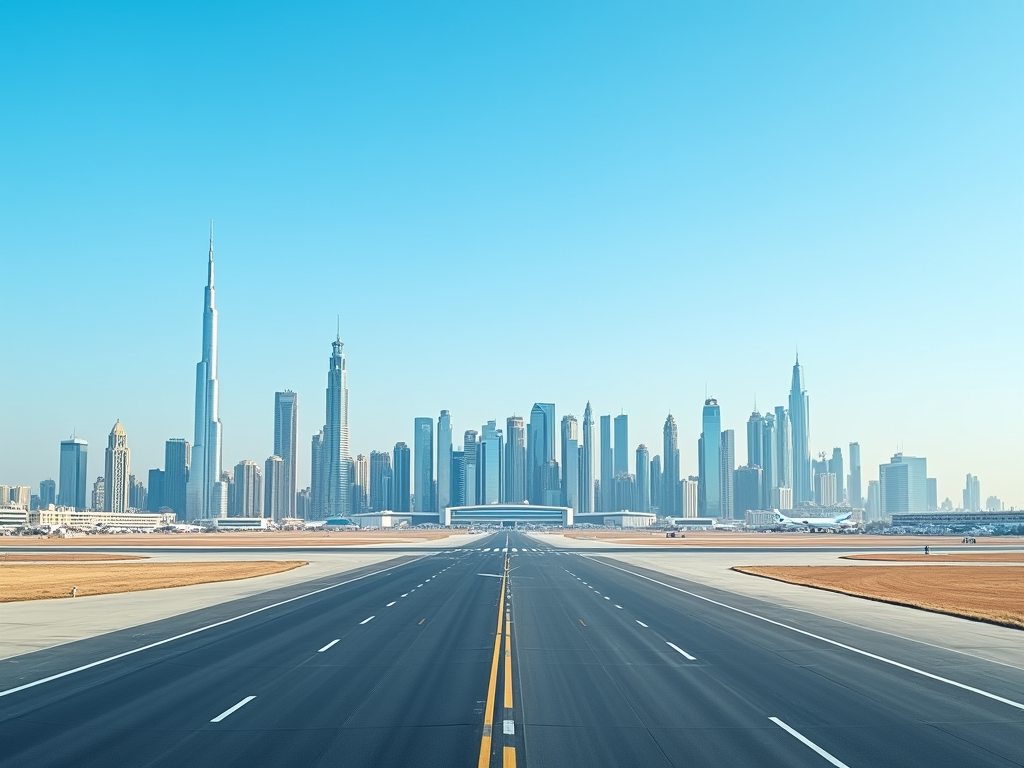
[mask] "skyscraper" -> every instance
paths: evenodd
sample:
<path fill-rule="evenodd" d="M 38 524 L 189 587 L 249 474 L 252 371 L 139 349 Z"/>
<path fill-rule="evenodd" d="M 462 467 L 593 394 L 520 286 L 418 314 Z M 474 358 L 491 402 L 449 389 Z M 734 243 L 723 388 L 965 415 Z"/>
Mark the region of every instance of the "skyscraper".
<path fill-rule="evenodd" d="M 63 440 L 60 445 L 59 483 L 58 505 L 83 510 L 87 508 L 87 465 L 88 443 L 82 439 L 74 437 Z"/>
<path fill-rule="evenodd" d="M 726 430 L 721 433 L 720 475 L 721 479 L 721 497 L 722 515 L 727 518 L 737 517 L 734 501 L 734 473 L 736 464 L 735 459 L 735 435 L 734 430 Z"/>
<path fill-rule="evenodd" d="M 682 507 L 681 512 L 683 517 L 697 517 L 699 510 L 699 479 L 695 476 L 690 476 L 681 481 L 682 493 Z"/>
<path fill-rule="evenodd" d="M 187 486 L 191 462 L 191 447 L 187 440 L 180 438 L 166 440 L 163 480 L 163 496 L 162 503 L 174 511 L 178 520 L 182 521 L 186 520 Z"/>
<path fill-rule="evenodd" d="M 764 417 L 755 409 L 749 418 L 747 424 L 747 466 L 753 466 L 764 467 L 762 455 L 764 438 L 763 436 L 764 428 Z"/>
<path fill-rule="evenodd" d="M 809 399 L 805 386 L 803 369 L 797 356 L 793 369 L 791 389 L 789 397 L 789 414 L 791 430 L 792 454 L 793 499 L 795 504 L 813 500 L 813 492 L 811 468 L 811 457 L 809 445 Z"/>
<path fill-rule="evenodd" d="M 437 504 L 436 509 L 439 513 L 443 513 L 445 508 L 451 506 L 451 474 L 453 445 L 452 434 L 451 416 L 449 410 L 441 410 L 437 423 L 437 481 L 436 490 Z"/>
<path fill-rule="evenodd" d="M 465 454 L 464 450 L 453 450 L 452 455 L 451 496 L 451 507 L 465 506 L 466 502 L 466 473 Z"/>
<path fill-rule="evenodd" d="M 206 519 L 224 517 L 227 511 L 221 504 L 227 500 L 222 490 L 217 488 L 222 472 L 222 426 L 219 416 L 218 344 L 218 317 L 215 305 L 213 241 L 213 227 L 211 223 L 208 264 L 208 281 L 204 293 L 202 358 L 197 365 L 195 400 L 195 432 L 187 486 L 186 511 L 189 519 Z"/>
<path fill-rule="evenodd" d="M 771 413 L 766 413 L 764 417 L 761 454 L 763 474 L 762 479 L 762 500 L 766 505 L 771 497 L 771 490 L 779 486 L 778 473 L 778 462 L 776 426 L 776 416 Z"/>
<path fill-rule="evenodd" d="M 611 430 L 612 426 L 610 415 L 602 415 L 600 419 L 600 469 L 601 497 L 599 501 L 598 512 L 615 512 L 614 461 Z"/>
<path fill-rule="evenodd" d="M 324 428 L 323 449 L 324 494 L 323 503 L 325 517 L 340 518 L 349 514 L 349 488 L 351 481 L 349 474 L 348 405 L 347 372 L 344 347 L 339 334 L 332 344 L 332 355 L 330 359 L 326 397 L 326 423 Z"/>
<path fill-rule="evenodd" d="M 792 454 L 791 427 L 788 410 L 782 406 L 776 406 L 775 411 L 776 433 L 776 455 L 778 464 L 777 477 L 777 485 L 781 487 L 792 488 L 793 483 L 792 470 Z"/>
<path fill-rule="evenodd" d="M 410 450 L 406 443 L 400 442 L 395 445 L 393 452 L 393 475 L 394 479 L 393 502 L 393 511 L 407 513 L 411 511 L 410 464 Z"/>
<path fill-rule="evenodd" d="M 130 472 L 130 452 L 128 448 L 126 432 L 118 419 L 108 437 L 108 444 L 105 455 L 104 494 L 104 511 L 121 513 L 129 511 L 130 506 L 129 492 L 130 488 L 129 476 Z"/>
<path fill-rule="evenodd" d="M 877 520 L 881 518 L 881 506 L 880 481 L 874 480 L 867 480 L 867 494 L 865 500 L 864 515 L 866 520 L 871 521 Z"/>
<path fill-rule="evenodd" d="M 479 453 L 478 432 L 474 430 L 466 430 L 464 434 L 463 459 L 463 474 L 464 504 L 471 506 L 478 504 L 478 457 Z"/>
<path fill-rule="evenodd" d="M 354 470 L 351 489 L 353 513 L 360 514 L 368 511 L 369 491 L 369 461 L 367 456 L 360 454 L 355 457 L 352 463 Z"/>
<path fill-rule="evenodd" d="M 624 414 L 620 414 L 614 418 L 614 439 L 613 462 L 613 471 L 614 475 L 625 474 L 629 474 L 629 459 L 630 453 L 628 437 L 628 416 Z"/>
<path fill-rule="evenodd" d="M 281 489 L 286 508 L 281 511 L 280 517 L 296 517 L 297 467 L 297 437 L 298 417 L 297 394 L 290 390 L 275 393 L 274 434 L 274 455 L 280 456 L 284 463 L 284 487 Z"/>
<path fill-rule="evenodd" d="M 927 478 L 927 503 L 928 511 L 938 511 L 938 508 L 937 478 Z"/>
<path fill-rule="evenodd" d="M 147 492 L 145 484 L 133 475 L 129 475 L 129 509 L 142 511 L 146 508 Z"/>
<path fill-rule="evenodd" d="M 435 512 L 434 503 L 434 484 L 433 470 L 434 458 L 433 453 L 434 447 L 433 420 L 429 417 L 416 417 L 414 421 L 414 448 L 415 452 L 414 493 L 415 511 L 426 513 Z"/>
<path fill-rule="evenodd" d="M 982 506 L 980 484 L 979 478 L 967 473 L 963 497 L 963 509 L 968 512 L 978 512 L 982 511 Z"/>
<path fill-rule="evenodd" d="M 505 488 L 506 501 L 510 503 L 522 503 L 527 501 L 527 455 L 525 422 L 522 417 L 512 416 L 507 418 L 506 425 L 507 429 L 505 471 L 506 475 Z"/>
<path fill-rule="evenodd" d="M 661 511 L 664 516 L 679 516 L 679 503 L 680 460 L 678 444 L 678 429 L 674 418 L 670 413 L 666 418 L 663 429 L 663 476 L 661 498 Z"/>
<path fill-rule="evenodd" d="M 765 508 L 766 503 L 762 495 L 763 483 L 763 469 L 758 465 L 748 465 L 735 469 L 734 476 L 735 504 L 734 509 L 736 517 L 743 518 L 748 510 L 760 510 Z"/>
<path fill-rule="evenodd" d="M 880 517 L 887 517 L 895 513 L 910 513 L 927 511 L 927 466 L 925 458 L 905 456 L 901 453 L 896 453 L 888 464 L 879 465 L 879 485 Z"/>
<path fill-rule="evenodd" d="M 502 501 L 504 496 L 503 464 L 504 460 L 504 442 L 502 430 L 498 429 L 495 421 L 491 420 L 482 426 L 480 440 L 478 444 L 478 460 L 479 494 L 477 504 L 494 504 Z"/>
<path fill-rule="evenodd" d="M 828 472 L 835 475 L 835 499 L 834 504 L 843 504 L 846 500 L 844 481 L 845 477 L 844 463 L 841 448 L 834 447 L 831 459 L 828 462 Z"/>
<path fill-rule="evenodd" d="M 105 479 L 102 475 L 97 477 L 93 484 L 92 491 L 92 509 L 95 511 L 105 511 L 105 493 L 104 489 L 105 483 Z"/>
<path fill-rule="evenodd" d="M 316 520 L 325 519 L 326 480 L 325 461 L 326 455 L 324 449 L 324 429 L 313 435 L 311 441 L 311 473 L 310 496 L 310 519 Z"/>
<path fill-rule="evenodd" d="M 721 424 L 719 405 L 714 398 L 708 398 L 705 402 L 702 414 L 702 432 L 699 443 L 698 459 L 699 469 L 699 497 L 700 517 L 724 517 L 722 501 Z"/>
<path fill-rule="evenodd" d="M 528 495 L 532 504 L 543 504 L 545 476 L 548 462 L 555 459 L 555 405 L 550 403 L 535 403 L 532 409 L 527 434 Z M 469 449 L 467 445 L 467 458 Z"/>
<path fill-rule="evenodd" d="M 864 508 L 864 501 L 862 495 L 862 479 L 861 470 L 860 447 L 858 442 L 849 443 L 850 474 L 849 472 L 849 487 L 848 492 L 850 505 L 855 508 Z"/>
<path fill-rule="evenodd" d="M 264 482 L 264 495 L 263 516 L 270 518 L 277 522 L 288 516 L 287 481 L 285 463 L 282 457 L 274 455 L 268 458 L 265 463 Z"/>
<path fill-rule="evenodd" d="M 151 512 L 159 512 L 160 508 L 167 507 L 164 494 L 165 480 L 165 474 L 164 470 L 158 469 L 150 469 L 148 473 L 148 483 L 147 510 Z"/>
<path fill-rule="evenodd" d="M 393 478 L 391 455 L 386 452 L 371 451 L 369 465 L 369 506 L 371 511 L 383 511 L 392 509 L 393 502 L 392 498 Z"/>
<path fill-rule="evenodd" d="M 637 503 L 638 511 L 645 512 L 650 512 L 651 508 L 650 458 L 649 450 L 646 445 L 640 444 L 636 450 L 636 465 Z"/>
<path fill-rule="evenodd" d="M 56 506 L 56 482 L 52 479 L 41 480 L 39 487 L 39 505 L 41 509 L 47 509 L 51 504 Z"/>
<path fill-rule="evenodd" d="M 245 460 L 238 463 L 234 468 L 234 504 L 230 516 L 243 517 L 262 517 L 264 497 L 262 475 L 261 469 L 255 461 Z"/>
<path fill-rule="evenodd" d="M 561 467 L 562 471 L 561 486 L 561 505 L 575 510 L 579 509 L 580 477 L 580 469 L 579 464 L 580 454 L 578 421 L 574 415 L 569 414 L 564 416 L 561 421 Z"/>
<path fill-rule="evenodd" d="M 662 494 L 664 483 L 663 479 L 662 460 L 661 455 L 655 455 L 650 462 L 650 496 L 651 508 L 661 511 L 663 509 L 662 500 Z"/>
<path fill-rule="evenodd" d="M 831 507 L 836 506 L 838 502 L 837 487 L 837 476 L 831 472 L 823 472 L 815 475 L 815 503 L 822 507 Z"/>
<path fill-rule="evenodd" d="M 584 411 L 582 442 L 579 470 L 580 482 L 579 501 L 580 505 L 579 512 L 585 514 L 593 513 L 595 509 L 594 480 L 594 456 L 593 415 L 591 405 L 588 401 Z"/>

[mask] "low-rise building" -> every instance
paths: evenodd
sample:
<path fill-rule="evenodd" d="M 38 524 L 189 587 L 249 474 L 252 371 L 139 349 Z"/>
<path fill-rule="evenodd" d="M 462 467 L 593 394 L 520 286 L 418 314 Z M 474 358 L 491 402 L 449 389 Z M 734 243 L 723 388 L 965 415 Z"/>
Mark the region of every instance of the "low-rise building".
<path fill-rule="evenodd" d="M 119 512 L 106 512 L 90 510 L 79 510 L 69 507 L 57 507 L 51 509 L 30 511 L 28 515 L 29 525 L 36 527 L 48 526 L 52 527 L 95 528 L 103 526 L 139 529 L 153 529 L 174 523 L 175 517 L 173 513 L 152 513 L 131 511 Z"/>

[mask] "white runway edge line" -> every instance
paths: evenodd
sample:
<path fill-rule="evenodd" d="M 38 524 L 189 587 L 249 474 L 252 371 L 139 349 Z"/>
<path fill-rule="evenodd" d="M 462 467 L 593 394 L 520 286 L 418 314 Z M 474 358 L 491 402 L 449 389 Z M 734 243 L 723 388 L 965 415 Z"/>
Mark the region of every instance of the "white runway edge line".
<path fill-rule="evenodd" d="M 769 719 L 825 759 L 830 763 L 838 768 L 849 768 L 846 764 L 839 760 L 829 753 L 777 718 L 771 716 Z"/>
<path fill-rule="evenodd" d="M 216 723 L 220 722 L 245 705 L 257 697 L 253 695 L 245 698 L 210 721 L 212 723 Z"/>
<path fill-rule="evenodd" d="M 0 698 L 12 694 L 58 679 L 80 672 L 205 631 L 237 621 L 317 594 L 417 562 L 423 557 L 376 571 L 306 593 L 226 619 L 134 649 L 87 664 L 0 692 Z"/>
<path fill-rule="evenodd" d="M 952 686 L 975 693 L 984 697 L 1024 710 L 1024 703 L 1012 700 L 902 663 L 792 626 L 712 599 L 620 567 L 592 559 L 592 562 L 609 567 L 721 607 L 795 632 L 849 651 Z"/>
<path fill-rule="evenodd" d="M 641 626 L 641 627 L 648 628 L 648 625 L 638 620 L 635 620 L 637 624 Z"/>
<path fill-rule="evenodd" d="M 685 651 L 673 643 L 666 641 L 669 646 L 687 659 L 690 660 L 696 660 L 696 658 Z"/>
<path fill-rule="evenodd" d="M 364 625 L 366 624 L 375 618 L 375 616 L 371 615 L 371 616 L 367 618 L 360 622 L 360 625 Z"/>
<path fill-rule="evenodd" d="M 319 648 L 318 653 L 322 653 L 328 650 L 340 641 L 340 639 L 335 639 L 320 649 Z"/>

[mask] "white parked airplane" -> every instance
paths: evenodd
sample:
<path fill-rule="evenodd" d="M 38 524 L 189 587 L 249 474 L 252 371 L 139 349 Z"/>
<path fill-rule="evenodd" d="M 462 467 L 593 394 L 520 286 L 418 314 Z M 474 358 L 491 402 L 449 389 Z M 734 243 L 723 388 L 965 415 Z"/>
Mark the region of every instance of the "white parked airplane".
<path fill-rule="evenodd" d="M 821 518 L 811 518 L 789 517 L 783 514 L 779 510 L 775 510 L 775 526 L 789 530 L 834 530 L 843 531 L 853 529 L 858 525 L 851 520 L 852 512 L 846 512 L 833 517 Z"/>

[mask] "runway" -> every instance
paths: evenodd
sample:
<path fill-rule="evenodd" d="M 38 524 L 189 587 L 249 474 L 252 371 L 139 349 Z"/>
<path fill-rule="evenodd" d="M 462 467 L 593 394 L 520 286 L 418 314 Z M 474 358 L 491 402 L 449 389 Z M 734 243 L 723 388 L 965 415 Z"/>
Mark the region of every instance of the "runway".
<path fill-rule="evenodd" d="M 11 659 L 0 666 L 0 764 L 4 766 L 329 766 L 694 766 L 969 766 L 1024 765 L 1024 671 L 901 639 L 605 559 L 597 552 L 552 549 L 518 532 L 495 534 L 462 548 L 415 554 L 291 588 L 261 601 L 247 600 Z"/>

